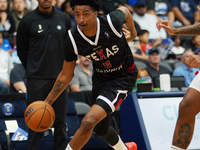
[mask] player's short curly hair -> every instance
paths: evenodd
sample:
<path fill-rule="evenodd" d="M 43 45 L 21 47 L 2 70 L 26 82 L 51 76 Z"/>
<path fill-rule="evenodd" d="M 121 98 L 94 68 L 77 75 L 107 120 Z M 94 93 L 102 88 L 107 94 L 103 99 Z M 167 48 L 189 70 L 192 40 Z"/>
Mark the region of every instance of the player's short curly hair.
<path fill-rule="evenodd" d="M 74 7 L 77 5 L 88 5 L 94 8 L 95 11 L 99 11 L 101 7 L 101 0 L 71 0 L 70 5 L 74 11 Z"/>

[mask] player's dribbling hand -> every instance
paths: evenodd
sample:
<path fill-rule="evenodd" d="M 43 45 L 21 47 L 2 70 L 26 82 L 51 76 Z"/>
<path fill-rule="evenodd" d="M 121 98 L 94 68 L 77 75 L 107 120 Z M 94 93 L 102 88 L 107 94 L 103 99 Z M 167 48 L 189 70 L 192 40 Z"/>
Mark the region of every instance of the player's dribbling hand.
<path fill-rule="evenodd" d="M 170 34 L 173 35 L 174 33 L 174 29 L 169 20 L 165 20 L 159 19 L 158 20 L 156 24 L 158 30 L 160 31 L 162 27 L 163 28 Z"/>
<path fill-rule="evenodd" d="M 192 55 L 187 58 L 189 59 L 186 59 L 185 63 L 189 66 L 193 68 L 196 68 L 200 66 L 200 55 Z"/>

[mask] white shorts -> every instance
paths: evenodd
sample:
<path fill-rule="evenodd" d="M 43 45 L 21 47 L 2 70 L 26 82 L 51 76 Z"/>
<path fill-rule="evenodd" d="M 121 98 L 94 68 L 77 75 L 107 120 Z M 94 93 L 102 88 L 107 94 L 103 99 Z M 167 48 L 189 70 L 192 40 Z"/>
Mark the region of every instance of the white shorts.
<path fill-rule="evenodd" d="M 190 85 L 189 88 L 191 88 L 195 89 L 200 92 L 200 73 L 198 73 L 193 80 Z"/>

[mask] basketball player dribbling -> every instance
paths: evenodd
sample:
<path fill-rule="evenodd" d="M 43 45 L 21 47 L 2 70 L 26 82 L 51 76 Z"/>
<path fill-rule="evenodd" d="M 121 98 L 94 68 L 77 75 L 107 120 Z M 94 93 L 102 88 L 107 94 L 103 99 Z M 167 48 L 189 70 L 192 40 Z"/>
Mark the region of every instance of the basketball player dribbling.
<path fill-rule="evenodd" d="M 171 150 L 186 150 L 189 145 L 192 139 L 194 128 L 195 121 L 195 117 L 200 111 L 200 73 L 196 73 L 196 76 L 191 83 L 179 106 L 179 113 L 174 133 L 173 137 Z M 187 26 L 179 28 L 173 28 L 173 27 L 168 20 L 163 20 L 159 19 L 156 25 L 159 31 L 163 27 L 169 34 L 174 35 L 189 35 L 193 36 L 200 35 L 200 23 L 195 24 L 190 26 Z M 196 68 L 200 66 L 200 55 L 192 55 L 186 60 L 186 64 L 193 68 Z"/>
<path fill-rule="evenodd" d="M 107 15 L 98 15 L 98 11 L 100 10 L 101 0 L 71 0 L 70 5 L 74 11 L 77 24 L 77 26 L 73 26 L 68 32 L 69 35 L 66 39 L 66 46 L 64 52 L 64 57 L 65 59 L 62 71 L 60 73 L 53 88 L 49 94 L 45 101 L 52 104 L 63 90 L 67 87 L 73 76 L 74 68 L 76 64 L 77 54 L 84 56 L 92 60 L 93 64 L 93 81 L 92 98 L 93 104 L 88 112 L 83 119 L 80 127 L 77 131 L 65 150 L 80 150 L 86 143 L 89 140 L 94 129 L 95 133 L 109 144 L 114 150 L 137 150 L 137 145 L 133 142 L 123 143 L 117 133 L 109 124 L 110 114 L 114 112 L 115 110 L 132 90 L 135 85 L 138 71 L 135 66 L 133 57 L 130 49 L 127 43 L 135 38 L 137 34 L 135 28 L 133 19 L 129 11 L 126 7 L 120 7 L 114 11 Z M 121 28 L 125 22 L 129 31 Z"/>

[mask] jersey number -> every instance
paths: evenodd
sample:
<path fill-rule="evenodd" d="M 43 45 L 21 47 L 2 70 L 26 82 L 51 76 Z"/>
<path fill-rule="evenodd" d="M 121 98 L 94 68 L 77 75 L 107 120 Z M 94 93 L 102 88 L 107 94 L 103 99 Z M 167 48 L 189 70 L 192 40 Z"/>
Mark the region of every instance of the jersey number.
<path fill-rule="evenodd" d="M 107 61 L 103 63 L 103 64 L 106 70 L 107 69 L 108 69 L 112 67 L 111 63 L 109 62 L 111 61 Z"/>

